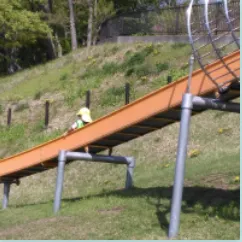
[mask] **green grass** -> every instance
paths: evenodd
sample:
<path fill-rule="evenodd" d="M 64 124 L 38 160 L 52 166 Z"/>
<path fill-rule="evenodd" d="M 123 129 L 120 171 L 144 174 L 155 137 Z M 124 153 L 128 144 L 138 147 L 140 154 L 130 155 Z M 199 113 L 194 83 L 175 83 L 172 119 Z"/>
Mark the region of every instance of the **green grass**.
<path fill-rule="evenodd" d="M 89 239 L 158 240 L 167 239 L 167 233 L 170 217 L 170 203 L 173 183 L 179 124 L 175 124 L 116 147 L 113 154 L 135 156 L 136 166 L 134 173 L 134 188 L 128 191 L 124 190 L 126 167 L 121 165 L 116 166 L 109 164 L 74 162 L 66 166 L 62 206 L 60 213 L 55 217 L 52 212 L 56 178 L 56 169 L 51 170 L 21 179 L 20 187 L 12 184 L 9 209 L 0 211 L 0 239 L 49 239 L 85 240 Z M 131 101 L 167 84 L 167 75 L 172 75 L 173 81 L 187 74 L 190 46 L 182 44 L 159 44 L 155 45 L 138 43 L 133 45 L 105 45 L 91 48 L 90 55 L 86 57 L 85 48 L 50 63 L 24 71 L 15 75 L 0 79 L 2 115 L 0 115 L 0 157 L 5 157 L 50 140 L 62 134 L 75 119 L 76 110 L 85 103 L 85 92 L 91 89 L 91 109 L 94 120 L 124 105 L 124 86 L 127 81 L 131 84 Z M 196 157 L 187 158 L 180 231 L 178 239 L 210 239 L 214 240 L 227 239 L 239 239 L 239 182 L 234 178 L 239 176 L 239 166 L 240 146 L 238 129 L 240 122 L 239 115 L 225 112 L 209 111 L 192 118 L 188 152 L 198 151 Z M 13 122 L 10 128 L 6 127 L 5 104 L 19 104 L 18 100 L 28 102 L 28 107 L 13 113 Z M 51 99 L 50 112 L 50 128 L 44 130 L 44 105 L 46 98 Z"/>
<path fill-rule="evenodd" d="M 157 164 L 147 167 L 142 164 L 137 165 L 135 172 L 135 187 L 129 191 L 122 190 L 125 174 L 125 169 L 112 167 L 108 174 L 104 175 L 104 167 L 97 165 L 103 176 L 93 177 L 86 181 L 87 177 L 80 179 L 81 175 L 77 173 L 72 179 L 71 184 L 65 186 L 64 197 L 61 210 L 58 216 L 52 215 L 53 199 L 33 204 L 26 201 L 29 205 L 24 204 L 11 206 L 9 210 L 1 211 L 0 234 L 2 239 L 102 239 L 138 239 L 166 239 L 170 216 L 170 202 L 172 191 L 171 183 L 173 178 L 174 162 L 167 167 Z M 228 175 L 225 168 L 221 171 L 221 167 L 226 167 L 228 159 L 235 167 L 230 170 L 230 178 L 239 173 L 236 168 L 239 163 L 239 153 L 229 157 L 222 153 L 217 159 L 201 160 L 196 166 L 192 160 L 187 161 L 187 170 L 182 209 L 180 234 L 178 239 L 239 239 L 239 189 L 225 190 L 219 187 L 212 187 L 203 180 L 216 175 L 223 178 L 225 185 Z M 78 196 L 69 196 L 69 189 L 79 189 Z M 76 164 L 75 167 L 91 166 L 89 164 Z M 79 183 L 73 183 L 75 179 L 79 179 Z M 66 172 L 69 177 L 71 168 Z M 68 226 L 68 231 L 61 229 Z M 114 178 L 113 172 L 119 177 Z M 219 174 L 213 173 L 219 169 Z M 105 165 L 107 170 L 111 166 Z M 94 166 L 89 169 L 91 173 Z M 23 197 L 27 192 L 22 192 Z"/>

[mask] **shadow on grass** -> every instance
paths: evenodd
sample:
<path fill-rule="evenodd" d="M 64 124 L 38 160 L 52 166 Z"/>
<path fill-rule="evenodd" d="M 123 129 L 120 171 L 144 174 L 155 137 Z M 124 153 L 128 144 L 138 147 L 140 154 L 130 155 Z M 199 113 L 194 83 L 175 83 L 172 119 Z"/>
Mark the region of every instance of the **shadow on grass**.
<path fill-rule="evenodd" d="M 230 190 L 226 190 L 217 188 L 201 187 L 198 186 L 194 187 L 184 187 L 183 196 L 182 213 L 194 213 L 203 214 L 206 216 L 217 216 L 224 219 L 236 221 L 240 221 L 240 189 Z M 168 228 L 168 222 L 165 218 L 165 214 L 170 213 L 170 206 L 164 205 L 162 203 L 162 199 L 169 199 L 171 202 L 172 195 L 172 191 L 173 187 L 163 187 L 141 188 L 135 187 L 129 190 L 121 190 L 109 192 L 104 193 L 85 197 L 85 199 L 97 197 L 115 196 L 122 197 L 130 198 L 135 197 L 145 197 L 148 203 L 154 205 L 156 209 L 156 213 L 159 221 L 162 228 Z M 64 199 L 61 201 L 69 202 L 73 202 L 82 200 L 82 197 L 76 197 L 78 198 Z M 155 199 L 158 202 L 154 202 Z"/>
<path fill-rule="evenodd" d="M 226 190 L 217 188 L 201 187 L 198 186 L 194 187 L 184 187 L 183 195 L 182 212 L 185 213 L 194 213 L 199 214 L 205 217 L 214 217 L 216 216 L 227 220 L 238 221 L 240 220 L 240 189 L 230 190 Z M 143 188 L 133 187 L 132 189 L 126 190 L 121 190 L 106 192 L 100 194 L 87 196 L 83 197 L 79 197 L 67 199 L 62 199 L 62 202 L 66 202 L 70 203 L 75 202 L 81 202 L 82 199 L 86 199 L 98 197 L 100 198 L 108 196 L 114 196 L 124 198 L 132 198 L 136 197 L 145 198 L 148 203 L 154 206 L 156 210 L 156 215 L 162 229 L 168 229 L 169 223 L 167 216 L 170 212 L 170 205 L 167 205 L 167 201 L 164 202 L 165 199 L 171 201 L 172 195 L 172 191 L 173 187 L 159 187 Z M 20 205 L 15 207 L 22 207 L 29 206 L 37 204 L 27 204 L 25 205 Z M 43 202 L 42 204 L 47 204 Z M 47 202 L 50 203 L 51 201 Z"/>

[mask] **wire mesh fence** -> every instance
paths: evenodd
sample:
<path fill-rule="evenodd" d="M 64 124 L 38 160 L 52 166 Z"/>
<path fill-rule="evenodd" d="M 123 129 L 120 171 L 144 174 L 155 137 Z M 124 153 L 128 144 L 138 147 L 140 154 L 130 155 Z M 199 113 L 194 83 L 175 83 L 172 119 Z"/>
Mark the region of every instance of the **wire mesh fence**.
<path fill-rule="evenodd" d="M 152 11 L 132 12 L 118 15 L 108 20 L 103 24 L 100 34 L 100 40 L 102 41 L 106 39 L 113 38 L 119 36 L 125 36 L 136 35 L 140 36 L 145 35 L 178 35 L 187 34 L 186 19 L 186 15 L 187 5 L 181 5 L 181 6 L 169 8 L 159 9 L 161 10 Z M 215 16 L 215 22 L 217 29 L 217 34 L 222 32 L 227 31 L 227 26 L 223 19 L 223 2 L 209 4 L 209 8 Z M 229 1 L 228 6 L 231 12 L 231 15 L 235 17 L 234 25 L 239 25 L 240 21 L 240 1 L 236 0 L 232 0 L 234 1 Z M 194 5 L 193 8 L 194 13 L 198 18 L 202 13 L 204 5 Z M 198 30 L 197 34 L 203 34 L 207 31 L 198 24 L 198 26 L 193 26 Z"/>

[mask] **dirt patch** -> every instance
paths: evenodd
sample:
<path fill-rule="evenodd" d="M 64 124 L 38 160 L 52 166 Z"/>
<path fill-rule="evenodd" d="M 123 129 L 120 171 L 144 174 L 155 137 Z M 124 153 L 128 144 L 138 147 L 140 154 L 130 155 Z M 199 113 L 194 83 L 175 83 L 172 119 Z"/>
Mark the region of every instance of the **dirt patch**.
<path fill-rule="evenodd" d="M 233 177 L 229 176 L 231 175 L 223 174 L 213 174 L 209 175 L 200 179 L 199 184 L 205 186 L 205 187 L 209 187 L 226 190 L 231 189 L 235 189 L 239 187 L 239 183 L 237 183 L 233 182 Z M 191 181 L 186 179 L 184 183 L 184 186 L 187 187 L 191 187 L 197 185 L 195 183 Z"/>
<path fill-rule="evenodd" d="M 108 214 L 116 214 L 121 212 L 125 210 L 125 208 L 123 207 L 114 207 L 110 209 L 99 209 L 98 211 L 99 213 Z"/>
<path fill-rule="evenodd" d="M 52 223 L 60 223 L 64 222 L 69 221 L 70 217 L 66 217 L 68 216 L 64 217 L 59 217 L 43 218 L 36 221 L 27 222 L 27 223 L 17 226 L 16 226 L 9 228 L 5 228 L 1 230 L 0 231 L 0 238 L 4 236 L 8 236 L 15 235 L 18 233 L 24 233 L 22 232 L 26 230 L 26 228 L 36 228 L 36 226 L 47 225 L 48 223 L 50 227 Z"/>

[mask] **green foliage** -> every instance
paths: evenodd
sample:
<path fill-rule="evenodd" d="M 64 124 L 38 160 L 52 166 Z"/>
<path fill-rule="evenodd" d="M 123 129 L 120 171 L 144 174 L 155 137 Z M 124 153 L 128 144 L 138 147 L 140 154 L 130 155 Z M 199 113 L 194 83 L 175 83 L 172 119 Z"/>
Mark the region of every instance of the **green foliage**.
<path fill-rule="evenodd" d="M 156 66 L 158 73 L 169 69 L 169 64 L 166 62 L 162 63 L 157 63 Z"/>
<path fill-rule="evenodd" d="M 132 50 L 128 50 L 127 52 L 126 50 L 125 56 L 126 58 L 130 56 L 133 52 Z"/>
<path fill-rule="evenodd" d="M 137 65 L 143 64 L 146 58 L 147 57 L 151 54 L 154 49 L 154 46 L 151 44 L 147 46 L 140 51 L 133 54 L 130 53 L 130 52 L 126 55 L 126 59 L 124 61 L 122 65 L 123 69 L 124 69 L 136 66 Z"/>
<path fill-rule="evenodd" d="M 128 77 L 132 75 L 135 71 L 135 69 L 136 68 L 132 67 L 126 70 L 128 71 L 125 72 L 125 76 Z"/>
<path fill-rule="evenodd" d="M 188 70 L 180 69 L 172 69 L 170 70 L 168 76 L 169 74 L 172 78 L 172 80 L 176 80 L 188 74 L 187 71 Z"/>
<path fill-rule="evenodd" d="M 115 47 L 111 48 L 110 52 L 114 55 L 115 54 L 119 51 L 119 47 L 117 46 L 113 46 Z"/>
<path fill-rule="evenodd" d="M 2 104 L 0 104 L 0 115 L 3 113 L 4 109 Z"/>
<path fill-rule="evenodd" d="M 108 89 L 103 94 L 100 101 L 101 106 L 114 106 L 118 104 L 123 98 L 124 100 L 124 87 L 122 86 L 120 87 L 112 87 Z"/>
<path fill-rule="evenodd" d="M 34 99 L 35 100 L 39 100 L 41 97 L 43 93 L 40 91 L 38 91 L 34 96 L 33 100 Z"/>
<path fill-rule="evenodd" d="M 119 65 L 117 63 L 113 62 L 108 62 L 110 63 L 105 63 L 102 68 L 102 73 L 104 76 L 116 74 L 114 73 L 118 72 L 119 68 Z"/>
<path fill-rule="evenodd" d="M 45 38 L 51 31 L 47 24 L 41 21 L 39 13 L 34 13 L 27 10 L 23 8 L 20 0 L 15 0 L 11 1 L 5 0 L 1 0 L 0 5 L 0 21 L 1 31 L 4 37 L 0 39 L 0 46 L 7 48 L 19 47 L 27 45 L 27 44 L 35 42 L 37 38 Z"/>
<path fill-rule="evenodd" d="M 159 88 L 165 85 L 166 85 L 166 79 L 163 75 L 162 77 L 157 78 L 153 80 L 152 81 L 151 83 L 154 88 Z"/>
<path fill-rule="evenodd" d="M 67 80 L 69 75 L 67 74 L 69 73 L 62 73 L 60 77 L 60 81 L 63 81 Z"/>
<path fill-rule="evenodd" d="M 40 120 L 36 123 L 35 123 L 32 129 L 32 133 L 33 132 L 37 133 L 43 131 L 45 127 L 44 120 Z"/>
<path fill-rule="evenodd" d="M 170 46 L 174 49 L 182 48 L 188 46 L 188 44 L 186 43 L 175 43 Z"/>
<path fill-rule="evenodd" d="M 148 66 L 150 65 L 144 64 L 136 67 L 134 72 L 136 76 L 140 78 L 141 77 L 146 76 L 150 74 L 152 74 L 152 69 Z"/>
<path fill-rule="evenodd" d="M 16 125 L 11 125 L 10 128 L 6 127 L 0 126 L 0 133 L 1 133 L 0 137 L 0 141 L 3 142 L 9 143 L 10 142 L 16 142 L 16 140 L 21 139 L 25 134 L 26 127 L 24 125 L 18 124 Z"/>
<path fill-rule="evenodd" d="M 69 89 L 67 93 L 65 95 L 65 101 L 69 107 L 72 107 L 74 103 L 74 101 L 75 101 L 77 97 L 77 92 L 76 94 L 75 90 L 71 89 Z"/>

